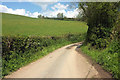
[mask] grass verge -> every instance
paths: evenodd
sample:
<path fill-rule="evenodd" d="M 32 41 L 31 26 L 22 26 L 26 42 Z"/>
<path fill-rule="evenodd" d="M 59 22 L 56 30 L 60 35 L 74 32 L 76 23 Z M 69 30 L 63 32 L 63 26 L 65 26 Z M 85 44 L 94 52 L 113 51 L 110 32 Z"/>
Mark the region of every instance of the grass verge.
<path fill-rule="evenodd" d="M 119 59 L 119 55 L 118 55 L 120 52 L 119 42 L 117 41 L 113 41 L 110 45 L 109 43 L 109 47 L 103 50 L 98 50 L 91 47 L 90 44 L 81 46 L 81 51 L 82 49 L 83 53 L 87 54 L 89 56 L 99 64 L 104 68 L 102 69 L 104 69 L 112 74 L 113 77 L 119 79 L 119 73 L 120 75 L 119 68 L 119 64 L 120 66 L 118 59 Z"/>

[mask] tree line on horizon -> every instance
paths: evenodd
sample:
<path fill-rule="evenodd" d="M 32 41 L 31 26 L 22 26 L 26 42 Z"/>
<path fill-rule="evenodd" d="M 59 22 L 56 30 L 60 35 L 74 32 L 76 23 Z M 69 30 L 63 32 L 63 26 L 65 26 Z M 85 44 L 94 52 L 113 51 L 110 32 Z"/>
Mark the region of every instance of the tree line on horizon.
<path fill-rule="evenodd" d="M 38 18 L 43 19 L 50 19 L 61 20 L 74 21 L 85 21 L 85 18 L 81 16 L 83 15 L 80 14 L 80 11 L 79 13 L 76 17 L 72 18 L 69 18 L 62 13 L 58 13 L 57 16 L 58 17 L 48 17 L 40 14 L 39 16 L 38 14 Z"/>

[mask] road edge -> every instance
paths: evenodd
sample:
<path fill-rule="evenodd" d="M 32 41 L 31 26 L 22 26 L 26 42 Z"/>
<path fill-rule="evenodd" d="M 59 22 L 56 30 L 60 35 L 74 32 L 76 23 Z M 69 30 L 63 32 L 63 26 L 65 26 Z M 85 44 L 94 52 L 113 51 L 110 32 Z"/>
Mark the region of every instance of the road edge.
<path fill-rule="evenodd" d="M 98 72 L 98 76 L 100 76 L 102 78 L 113 78 L 112 75 L 113 74 L 111 74 L 104 69 L 103 69 L 101 65 L 99 64 L 89 56 L 86 54 L 84 54 L 80 48 L 81 47 L 76 47 L 76 49 L 75 50 L 80 54 L 87 59 L 88 62 L 94 66 L 94 67 Z"/>

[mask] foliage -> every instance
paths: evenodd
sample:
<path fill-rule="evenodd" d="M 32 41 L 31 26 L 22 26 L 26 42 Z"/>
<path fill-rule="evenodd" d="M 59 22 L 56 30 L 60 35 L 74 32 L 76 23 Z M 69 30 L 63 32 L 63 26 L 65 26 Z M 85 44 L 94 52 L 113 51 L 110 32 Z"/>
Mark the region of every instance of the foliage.
<path fill-rule="evenodd" d="M 57 16 L 57 18 L 63 19 L 63 13 L 58 13 Z"/>
<path fill-rule="evenodd" d="M 112 3 L 108 2 L 97 2 L 95 3 L 81 3 L 79 4 L 80 8 L 82 8 L 84 12 L 84 14 L 87 20 L 88 29 L 85 43 L 84 44 L 81 48 L 83 52 L 92 57 L 98 63 L 106 70 L 111 73 L 113 77 L 118 79 L 120 74 L 119 69 L 119 64 L 120 66 L 118 59 L 119 61 L 120 55 L 119 57 L 120 49 L 120 13 L 119 11 L 120 7 L 120 2 L 116 2 Z"/>
<path fill-rule="evenodd" d="M 2 39 L 2 47 L 3 45 L 2 50 L 3 50 L 2 57 L 3 64 L 2 67 L 3 65 L 2 74 L 3 76 L 7 75 L 23 66 L 44 56 L 50 52 L 56 49 L 61 47 L 62 46 L 75 42 L 83 41 L 85 39 L 84 34 L 66 34 L 65 36 L 61 37 L 53 37 L 55 36 L 43 37 L 35 36 L 31 37 L 19 36 L 8 36 L 10 37 L 6 36 L 3 36 Z"/>
<path fill-rule="evenodd" d="M 38 18 L 44 18 L 44 16 L 40 15 L 38 15 Z"/>
<path fill-rule="evenodd" d="M 85 16 L 86 14 L 87 20 L 87 24 L 89 27 L 87 33 L 86 42 L 88 43 L 92 43 L 90 44 L 98 48 L 106 48 L 108 44 L 108 42 L 110 42 L 113 29 L 115 26 L 117 21 L 118 11 L 118 7 L 117 3 L 118 4 L 117 2 L 113 3 L 105 2 L 98 2 L 94 3 L 80 3 L 80 7 L 83 9 Z M 86 6 L 88 7 L 83 7 Z"/>
<path fill-rule="evenodd" d="M 120 46 L 120 41 L 116 40 L 114 40 L 111 42 L 112 43 L 108 45 L 110 46 L 103 50 L 97 50 L 93 48 L 89 45 L 85 46 L 87 45 L 83 45 L 81 48 L 83 52 L 92 57 L 92 59 L 97 60 L 95 61 L 103 67 L 103 69 L 104 69 L 112 74 L 113 77 L 118 79 L 119 77 L 120 79 L 119 74 L 120 76 L 119 68 L 119 64 L 120 66 L 118 59 L 120 58 L 119 54 L 120 52 L 120 48 L 119 44 Z"/>
<path fill-rule="evenodd" d="M 76 20 L 80 21 L 81 17 L 82 19 L 82 15 L 79 11 L 79 13 L 76 17 Z"/>

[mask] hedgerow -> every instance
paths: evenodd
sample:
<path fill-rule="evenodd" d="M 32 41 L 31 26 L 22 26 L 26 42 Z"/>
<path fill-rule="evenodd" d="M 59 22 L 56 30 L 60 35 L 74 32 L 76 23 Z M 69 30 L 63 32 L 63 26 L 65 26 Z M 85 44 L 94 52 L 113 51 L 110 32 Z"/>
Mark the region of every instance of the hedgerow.
<path fill-rule="evenodd" d="M 21 67 L 44 56 L 50 52 L 56 49 L 61 47 L 62 46 L 75 42 L 82 41 L 85 39 L 84 34 L 70 34 L 60 37 L 48 36 L 50 37 L 40 37 L 36 36 L 30 37 L 16 36 L 12 37 L 14 36 L 2 36 L 2 51 L 3 49 L 2 56 L 2 75 L 4 78 L 4 76 L 9 74 L 14 71 L 15 71 Z"/>

